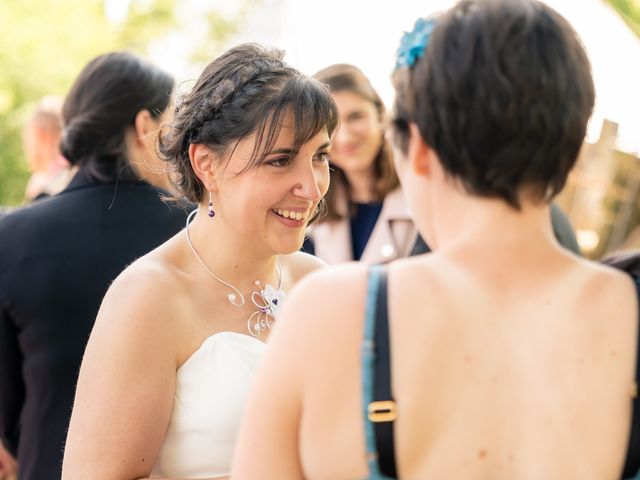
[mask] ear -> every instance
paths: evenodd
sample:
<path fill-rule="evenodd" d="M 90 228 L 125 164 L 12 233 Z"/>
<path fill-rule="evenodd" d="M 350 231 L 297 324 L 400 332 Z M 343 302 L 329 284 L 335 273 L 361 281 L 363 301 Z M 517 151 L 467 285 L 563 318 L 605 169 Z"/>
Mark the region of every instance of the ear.
<path fill-rule="evenodd" d="M 431 149 L 424 141 L 418 127 L 415 123 L 411 122 L 409 125 L 409 140 L 407 158 L 411 165 L 411 167 L 416 175 L 427 176 L 431 173 L 431 167 L 430 163 L 431 155 Z"/>
<path fill-rule="evenodd" d="M 145 138 L 149 135 L 156 131 L 158 128 L 157 122 L 153 118 L 148 110 L 145 109 L 138 112 L 135 117 L 134 121 L 135 139 L 136 143 L 142 146 L 145 146 Z"/>
<path fill-rule="evenodd" d="M 188 151 L 192 169 L 208 191 L 217 191 L 215 154 L 206 145 L 199 143 L 196 144 L 190 144 Z"/>
<path fill-rule="evenodd" d="M 33 132 L 34 130 L 34 135 L 37 139 L 39 142 L 43 142 L 47 139 L 48 133 L 45 129 L 38 126 L 35 126 Z"/>

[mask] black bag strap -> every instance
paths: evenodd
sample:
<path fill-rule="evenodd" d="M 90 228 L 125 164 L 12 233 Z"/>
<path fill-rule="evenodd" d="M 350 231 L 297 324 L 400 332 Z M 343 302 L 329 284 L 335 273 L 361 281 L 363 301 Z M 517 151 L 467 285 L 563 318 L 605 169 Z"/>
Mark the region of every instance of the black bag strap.
<path fill-rule="evenodd" d="M 397 478 L 394 442 L 394 420 L 398 417 L 391 389 L 390 341 L 389 336 L 387 290 L 387 268 L 381 268 L 376 301 L 375 330 L 374 337 L 375 350 L 374 375 L 374 400 L 369 406 L 369 419 L 373 422 L 376 447 L 378 455 L 378 464 L 381 472 L 388 477 Z"/>
<path fill-rule="evenodd" d="M 634 479 L 640 470 L 640 401 L 638 397 L 637 389 L 640 382 L 640 352 L 637 350 L 640 349 L 640 311 L 639 313 L 638 339 L 636 355 L 635 389 L 633 401 L 632 411 L 631 430 L 627 450 L 627 454 L 624 466 L 623 475 L 624 479 Z M 638 301 L 640 306 L 640 277 L 633 276 L 638 296 Z"/>

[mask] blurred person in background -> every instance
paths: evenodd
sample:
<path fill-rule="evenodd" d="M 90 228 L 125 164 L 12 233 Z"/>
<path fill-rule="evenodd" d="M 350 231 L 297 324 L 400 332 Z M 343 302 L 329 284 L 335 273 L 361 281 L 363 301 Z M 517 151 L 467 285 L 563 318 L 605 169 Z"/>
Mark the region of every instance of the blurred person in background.
<path fill-rule="evenodd" d="M 384 135 L 387 118 L 384 104 L 366 76 L 357 67 L 347 64 L 334 64 L 318 72 L 315 77 L 330 88 L 340 113 L 340 124 L 333 137 L 331 161 L 331 183 L 326 199 L 327 211 L 313 227 L 303 249 L 317 256 L 329 264 L 360 260 L 368 264 L 384 263 L 410 254 L 417 238 L 417 232 L 410 217 L 393 164 L 391 147 Z"/>
<path fill-rule="evenodd" d="M 11 212 L 0 220 L 0 434 L 8 450 L 17 457 L 21 480 L 49 480 L 60 476 L 63 450 L 80 362 L 101 301 L 110 283 L 128 264 L 157 246 L 182 228 L 186 217 L 185 210 L 168 206 L 159 197 L 165 192 L 145 181 L 145 166 L 154 160 L 157 133 L 170 100 L 174 82 L 168 74 L 132 54 L 119 52 L 102 55 L 90 61 L 80 73 L 65 100 L 63 108 L 64 130 L 61 142 L 61 153 L 77 171 L 70 184 L 60 193 Z"/>
<path fill-rule="evenodd" d="M 25 193 L 25 200 L 30 201 L 57 194 L 67 186 L 74 173 L 69 164 L 60 152 L 60 144 L 62 129 L 62 110 L 63 98 L 51 95 L 42 98 L 38 103 L 34 112 L 25 125 L 23 132 L 23 145 L 26 161 L 32 174 L 28 181 Z"/>
<path fill-rule="evenodd" d="M 417 227 L 434 253 L 397 260 L 388 265 L 371 267 L 355 263 L 324 269 L 305 278 L 291 294 L 255 379 L 241 427 L 232 476 L 236 480 L 307 479 L 606 479 L 635 478 L 640 464 L 640 422 L 638 334 L 640 279 L 577 256 L 559 245 L 550 222 L 550 202 L 563 188 L 580 152 L 595 99 L 589 59 L 575 31 L 561 15 L 538 0 L 463 0 L 437 18 L 421 19 L 403 38 L 394 75 L 396 95 L 391 133 L 398 173 Z"/>

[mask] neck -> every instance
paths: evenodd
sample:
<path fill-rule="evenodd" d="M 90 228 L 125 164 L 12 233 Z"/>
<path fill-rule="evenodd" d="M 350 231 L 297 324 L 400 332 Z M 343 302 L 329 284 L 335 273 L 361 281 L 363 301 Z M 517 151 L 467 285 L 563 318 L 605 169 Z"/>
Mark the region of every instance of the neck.
<path fill-rule="evenodd" d="M 43 146 L 39 154 L 33 159 L 31 163 L 32 167 L 32 173 L 48 173 L 52 157 L 50 155 L 48 151 L 45 151 L 45 149 Z"/>
<path fill-rule="evenodd" d="M 242 238 L 236 233 L 218 216 L 212 219 L 207 216 L 207 206 L 200 205 L 197 213 L 188 227 L 191 243 L 198 256 L 208 269 L 220 279 L 236 288 L 244 295 L 246 300 L 256 288 L 255 282 L 259 280 L 262 288 L 268 283 L 278 289 L 279 281 L 279 274 L 277 270 L 277 256 L 257 249 L 255 243 Z M 189 263 L 200 277 L 206 277 L 215 284 L 226 288 L 223 284 L 211 276 L 198 261 L 185 240 L 186 255 L 190 258 Z"/>
<path fill-rule="evenodd" d="M 434 250 L 444 252 L 454 252 L 458 250 L 490 250 L 500 257 L 511 255 L 520 256 L 525 252 L 532 254 L 533 249 L 558 248 L 551 222 L 549 205 L 524 201 L 519 212 L 499 199 L 482 199 L 462 193 L 452 195 L 439 205 L 447 205 L 446 209 L 436 209 L 431 212 L 434 220 L 431 243 Z"/>
<path fill-rule="evenodd" d="M 373 188 L 374 181 L 372 169 L 345 173 L 350 189 L 350 200 L 356 203 L 371 203 L 377 200 Z"/>

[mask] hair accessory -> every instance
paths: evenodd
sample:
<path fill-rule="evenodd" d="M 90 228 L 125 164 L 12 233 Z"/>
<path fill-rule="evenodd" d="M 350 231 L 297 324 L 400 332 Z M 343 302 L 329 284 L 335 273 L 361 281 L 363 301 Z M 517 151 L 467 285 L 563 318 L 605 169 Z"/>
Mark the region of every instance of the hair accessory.
<path fill-rule="evenodd" d="M 208 215 L 211 219 L 212 218 L 215 216 L 215 212 L 213 208 L 212 195 L 210 190 L 209 192 L 209 196 L 208 211 Z"/>
<path fill-rule="evenodd" d="M 279 259 L 277 259 L 278 285 L 277 289 L 268 283 L 262 290 L 260 281 L 256 280 L 253 284 L 259 289 L 251 293 L 251 300 L 258 310 L 253 313 L 247 320 L 247 327 L 251 335 L 255 337 L 259 336 L 264 330 L 271 330 L 286 296 L 286 292 L 282 288 L 282 275 Z M 227 300 L 233 305 L 237 307 L 242 307 L 245 303 L 245 298 L 241 291 L 237 288 L 219 277 L 209 269 L 197 252 L 191 241 L 189 231 L 189 223 L 198 210 L 196 209 L 188 215 L 185 227 L 187 242 L 192 252 L 205 271 L 211 275 L 214 279 L 233 291 L 227 295 Z"/>
<path fill-rule="evenodd" d="M 425 19 L 420 17 L 416 22 L 412 31 L 404 33 L 397 51 L 397 59 L 395 69 L 405 67 L 410 67 L 415 63 L 417 59 L 423 56 L 431 34 L 436 23 L 434 18 Z"/>

